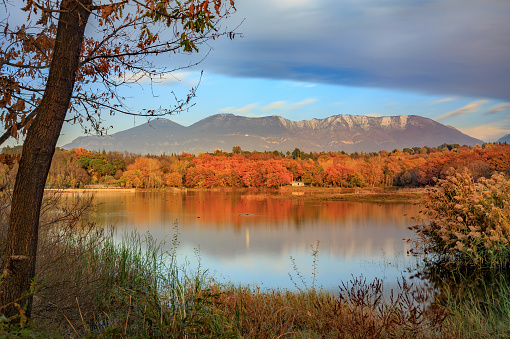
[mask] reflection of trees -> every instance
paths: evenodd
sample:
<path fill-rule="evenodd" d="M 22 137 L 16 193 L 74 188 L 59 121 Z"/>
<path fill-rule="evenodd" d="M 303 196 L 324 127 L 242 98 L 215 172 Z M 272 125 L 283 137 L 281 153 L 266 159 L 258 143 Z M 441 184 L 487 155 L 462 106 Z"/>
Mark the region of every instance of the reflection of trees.
<path fill-rule="evenodd" d="M 204 246 L 215 246 L 214 243 L 244 251 L 246 247 L 245 235 L 246 229 L 250 227 L 250 249 L 258 248 L 270 252 L 280 252 L 290 248 L 306 248 L 317 240 L 321 241 L 325 253 L 334 253 L 343 257 L 372 257 L 382 249 L 388 256 L 396 252 L 405 253 L 405 243 L 401 239 L 406 237 L 405 233 L 411 221 L 406 221 L 404 214 L 413 215 L 418 214 L 418 206 L 393 204 L 387 205 L 333 201 L 320 201 L 312 199 L 298 199 L 276 198 L 271 196 L 272 192 L 248 191 L 235 191 L 197 191 L 185 193 L 143 192 L 131 193 L 113 192 L 97 193 L 96 200 L 102 203 L 101 222 L 113 223 L 130 228 L 134 227 L 164 236 L 171 233 L 171 227 L 176 220 L 186 237 L 192 237 Z"/>
<path fill-rule="evenodd" d="M 398 204 L 388 204 L 384 205 L 369 203 L 331 201 L 321 202 L 314 200 L 298 199 L 273 198 L 268 194 L 230 191 L 202 192 L 163 193 L 140 192 L 135 194 L 123 193 L 99 193 L 96 198 L 105 204 L 104 213 L 116 213 L 124 211 L 133 215 L 135 224 L 149 228 L 153 225 L 161 225 L 161 218 L 165 215 L 173 215 L 174 219 L 178 217 L 184 220 L 181 227 L 185 227 L 190 220 L 200 217 L 199 225 L 204 227 L 227 228 L 233 227 L 238 228 L 248 223 L 256 227 L 274 227 L 281 224 L 299 225 L 301 223 L 328 223 L 345 227 L 360 223 L 370 223 L 376 225 L 394 224 L 403 227 L 407 225 L 403 214 L 413 215 L 418 213 L 418 207 Z"/>

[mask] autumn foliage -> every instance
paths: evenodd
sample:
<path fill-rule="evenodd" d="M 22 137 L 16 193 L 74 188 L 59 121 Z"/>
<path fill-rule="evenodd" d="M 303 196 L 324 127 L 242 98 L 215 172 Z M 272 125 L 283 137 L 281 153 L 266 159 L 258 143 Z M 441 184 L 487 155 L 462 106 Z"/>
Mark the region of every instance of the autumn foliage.
<path fill-rule="evenodd" d="M 142 156 L 137 154 L 114 152 L 93 152 L 82 149 L 65 150 L 57 148 L 46 185 L 53 187 L 74 188 L 95 185 L 142 188 L 180 187 L 199 188 L 228 187 L 242 187 L 277 188 L 298 181 L 310 186 L 319 187 L 416 187 L 436 184 L 436 178 L 445 179 L 450 175 L 449 168 L 464 169 L 475 181 L 481 178 L 489 178 L 496 172 L 510 174 L 510 145 L 498 144 L 487 144 L 482 147 L 449 148 L 447 144 L 440 147 L 387 152 L 346 154 L 341 152 L 301 153 L 301 157 L 286 156 L 280 152 L 248 152 L 228 153 L 220 151 L 213 153 L 195 155 L 186 153 L 179 155 Z M 4 154 L 0 154 L 1 170 L 0 176 L 4 177 L 11 167 L 15 167 L 19 154 L 13 154 L 14 149 L 4 148 Z"/>

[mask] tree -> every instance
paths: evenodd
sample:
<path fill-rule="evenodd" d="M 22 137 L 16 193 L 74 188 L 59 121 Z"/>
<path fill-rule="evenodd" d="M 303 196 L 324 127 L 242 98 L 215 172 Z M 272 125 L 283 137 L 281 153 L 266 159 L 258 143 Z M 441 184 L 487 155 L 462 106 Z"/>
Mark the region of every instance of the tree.
<path fill-rule="evenodd" d="M 301 158 L 302 154 L 301 150 L 299 148 L 295 148 L 295 149 L 292 153 L 293 160 L 294 159 L 296 159 Z"/>
<path fill-rule="evenodd" d="M 187 97 L 176 101 L 172 108 L 163 110 L 148 109 L 138 113 L 129 112 L 122 104 L 122 99 L 116 91 L 118 86 L 144 78 L 154 79 L 171 71 L 153 64 L 155 58 L 174 53 L 197 51 L 200 44 L 223 35 L 234 37 L 234 32 L 220 31 L 219 21 L 233 11 L 233 0 L 185 0 L 181 2 L 168 0 L 24 0 L 23 12 L 28 16 L 23 25 L 13 28 L 5 18 L 0 24 L 4 42 L 0 46 L 0 119 L 6 132 L 0 139 L 1 143 L 10 136 L 26 135 L 14 189 L 0 287 L 0 305 L 8 305 L 3 312 L 9 317 L 17 313 L 14 303 L 24 301 L 23 296 L 35 274 L 35 267 L 40 210 L 45 184 L 55 147 L 64 121 L 72 121 L 83 124 L 91 123 L 86 129 L 102 132 L 101 113 L 126 113 L 152 117 L 181 111 L 189 107 L 197 89 L 193 87 Z M 1 0 L 7 11 L 20 11 L 8 0 Z M 27 297 L 27 316 L 31 315 L 32 297 Z M 85 37 L 85 30 L 91 17 L 95 21 Z M 103 91 L 97 90 L 101 84 Z"/>

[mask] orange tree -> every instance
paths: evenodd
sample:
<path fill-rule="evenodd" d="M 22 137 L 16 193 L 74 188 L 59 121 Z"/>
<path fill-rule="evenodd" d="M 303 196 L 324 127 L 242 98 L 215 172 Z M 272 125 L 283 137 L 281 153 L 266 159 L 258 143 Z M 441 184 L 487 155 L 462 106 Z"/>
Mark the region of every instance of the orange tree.
<path fill-rule="evenodd" d="M 0 120 L 6 133 L 0 137 L 0 143 L 10 136 L 25 135 L 23 150 L 15 183 L 0 285 L 0 304 L 5 315 L 12 317 L 18 312 L 15 306 L 26 302 L 27 314 L 31 313 L 32 297 L 23 297 L 35 275 L 35 267 L 40 209 L 45 184 L 55 147 L 64 121 L 80 123 L 87 129 L 101 131 L 101 114 L 132 113 L 125 109 L 116 87 L 145 78 L 156 78 L 178 68 L 161 68 L 160 58 L 177 53 L 190 53 L 197 50 L 200 44 L 223 35 L 233 38 L 236 33 L 220 30 L 219 22 L 235 10 L 233 0 L 91 0 L 0 0 L 0 6 L 8 12 L 7 19 L 0 21 L 1 40 L 0 47 Z M 197 89 L 192 87 L 187 97 L 177 100 L 172 108 L 165 110 L 147 109 L 135 115 L 154 116 L 180 111 L 189 107 Z M 19 18 L 21 14 L 26 17 L 22 25 L 9 25 L 9 19 Z"/>

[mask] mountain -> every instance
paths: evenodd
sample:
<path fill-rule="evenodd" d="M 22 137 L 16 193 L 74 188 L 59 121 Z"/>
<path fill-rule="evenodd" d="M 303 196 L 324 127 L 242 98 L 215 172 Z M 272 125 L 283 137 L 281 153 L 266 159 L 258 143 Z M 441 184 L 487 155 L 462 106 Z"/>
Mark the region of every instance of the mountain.
<path fill-rule="evenodd" d="M 272 151 L 291 151 L 297 148 L 305 152 L 316 151 L 344 151 L 349 152 L 362 151 L 366 152 L 428 146 L 433 147 L 444 143 L 451 144 L 470 145 L 483 144 L 481 140 L 473 138 L 452 127 L 443 125 L 430 119 L 414 115 L 402 116 L 373 117 L 354 115 L 338 115 L 327 118 L 298 121 L 291 121 L 278 116 L 250 118 L 229 114 L 217 114 L 204 119 L 188 127 L 182 126 L 169 120 L 160 118 L 139 126 L 107 136 L 90 136 L 80 137 L 62 147 L 66 149 L 81 148 L 92 150 L 123 151 L 145 154 L 179 153 L 186 152 L 197 154 L 201 152 L 213 152 L 217 150 L 231 151 L 233 146 L 240 146 L 243 150 Z"/>
<path fill-rule="evenodd" d="M 508 134 L 504 136 L 499 139 L 498 140 L 497 142 L 501 143 L 505 143 L 510 144 L 510 134 Z"/>

